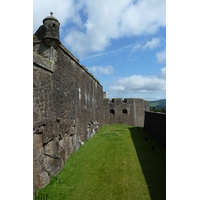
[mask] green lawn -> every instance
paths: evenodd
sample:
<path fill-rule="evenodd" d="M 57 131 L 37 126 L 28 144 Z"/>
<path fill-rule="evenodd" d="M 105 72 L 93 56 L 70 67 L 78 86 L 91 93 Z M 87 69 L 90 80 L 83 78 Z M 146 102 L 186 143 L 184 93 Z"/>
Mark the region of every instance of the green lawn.
<path fill-rule="evenodd" d="M 110 200 L 149 200 L 147 199 L 159 200 L 166 199 L 166 175 L 166 153 L 164 148 L 151 137 L 141 128 L 132 127 L 125 125 L 110 125 L 104 127 L 81 147 L 78 151 L 70 156 L 63 169 L 57 176 L 52 178 L 49 184 L 44 188 L 40 190 L 41 193 L 48 194 L 48 200 L 101 200 L 105 199 Z"/>

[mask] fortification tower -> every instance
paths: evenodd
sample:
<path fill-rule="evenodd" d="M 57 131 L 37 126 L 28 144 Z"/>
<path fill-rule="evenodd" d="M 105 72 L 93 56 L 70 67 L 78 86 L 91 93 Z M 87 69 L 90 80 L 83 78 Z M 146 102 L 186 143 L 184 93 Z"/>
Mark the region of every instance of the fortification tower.
<path fill-rule="evenodd" d="M 59 39 L 59 28 L 60 24 L 58 20 L 54 17 L 53 16 L 53 12 L 50 12 L 51 16 L 46 17 L 43 21 L 44 31 L 44 35 L 43 39 L 44 43 L 48 46 L 56 46 L 60 44 L 61 43 Z"/>

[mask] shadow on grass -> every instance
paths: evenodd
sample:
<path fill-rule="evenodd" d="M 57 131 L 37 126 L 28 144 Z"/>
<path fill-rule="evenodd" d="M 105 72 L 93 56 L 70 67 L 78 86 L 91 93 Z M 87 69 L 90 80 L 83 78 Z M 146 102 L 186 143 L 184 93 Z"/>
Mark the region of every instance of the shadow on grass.
<path fill-rule="evenodd" d="M 133 128 L 129 128 L 133 143 L 135 147 L 140 164 L 149 190 L 150 195 L 152 200 L 165 200 L 166 198 L 166 149 L 162 146 L 151 136 L 142 128 L 132 127 Z"/>

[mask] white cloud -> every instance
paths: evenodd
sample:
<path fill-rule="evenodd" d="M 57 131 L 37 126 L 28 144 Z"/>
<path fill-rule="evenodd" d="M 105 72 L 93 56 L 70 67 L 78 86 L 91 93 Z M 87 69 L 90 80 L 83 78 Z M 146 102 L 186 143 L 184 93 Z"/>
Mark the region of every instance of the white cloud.
<path fill-rule="evenodd" d="M 156 54 L 157 62 L 160 63 L 165 63 L 166 61 L 166 52 L 164 49 L 163 51 Z"/>
<path fill-rule="evenodd" d="M 80 60 L 86 60 L 107 55 L 107 56 L 111 54 L 118 54 L 126 52 L 127 53 L 134 52 L 138 50 L 143 50 L 148 49 L 152 50 L 160 46 L 161 44 L 162 39 L 158 38 L 152 38 L 152 40 L 148 41 L 144 44 L 134 44 L 136 45 L 132 44 L 126 45 L 120 48 L 109 51 L 106 51 L 94 54 L 90 56 L 86 57 Z M 76 43 L 75 39 L 74 41 L 73 40 L 74 44 Z"/>
<path fill-rule="evenodd" d="M 146 44 L 142 45 L 143 44 L 136 44 L 132 49 L 132 51 L 140 50 L 141 49 L 145 50 L 146 49 L 150 49 L 151 50 L 156 48 L 160 46 L 161 44 L 161 39 L 159 38 L 152 38 L 152 40 L 151 41 L 147 41 Z"/>
<path fill-rule="evenodd" d="M 166 79 L 166 67 L 164 68 L 162 68 L 160 74 L 157 76 L 162 79 Z"/>
<path fill-rule="evenodd" d="M 162 90 L 162 91 L 165 90 L 165 80 L 154 76 L 149 76 L 133 75 L 133 76 L 122 78 L 118 80 L 116 85 L 115 86 L 111 86 L 111 90 L 120 91 L 124 91 L 141 92 L 156 92 Z"/>
<path fill-rule="evenodd" d="M 91 52 L 98 52 L 103 50 L 110 44 L 110 40 L 126 36 L 130 36 L 150 34 L 156 33 L 159 28 L 166 25 L 166 0 L 140 0 L 136 1 L 128 0 L 100 0 L 59 0 L 49 2 L 49 0 L 33 0 L 33 7 L 34 33 L 41 24 L 42 26 L 42 20 L 49 15 L 50 11 L 53 11 L 55 17 L 60 21 L 61 27 L 61 33 L 66 34 L 64 45 L 69 46 L 72 52 L 81 57 Z M 147 44 L 147 48 L 153 47 L 153 43 L 151 44 Z M 70 21 L 70 28 L 68 25 Z"/>
<path fill-rule="evenodd" d="M 88 68 L 90 72 L 91 72 L 95 75 L 98 76 L 99 74 L 110 75 L 108 74 L 113 74 L 114 70 L 112 66 L 104 66 L 106 67 L 98 66 L 94 66 L 89 68 Z"/>
<path fill-rule="evenodd" d="M 161 93 L 165 93 L 166 89 L 166 82 L 165 78 L 166 72 L 166 68 L 162 68 L 160 74 L 157 76 L 147 76 L 135 75 L 127 77 L 120 78 L 116 81 L 114 85 L 113 85 L 109 88 L 109 92 L 115 94 L 113 93 L 117 93 L 119 96 L 123 96 L 123 93 L 129 96 L 130 97 L 134 94 L 144 94 Z"/>
<path fill-rule="evenodd" d="M 151 41 L 147 41 L 147 43 L 142 47 L 145 49 L 153 49 L 159 47 L 160 45 L 161 40 L 158 38 L 152 38 L 152 40 Z"/>
<path fill-rule="evenodd" d="M 134 46 L 132 50 L 133 51 L 135 51 L 139 49 L 143 49 L 142 48 L 141 44 L 138 44 Z"/>
<path fill-rule="evenodd" d="M 85 24 L 85 26 L 87 29 L 88 30 L 92 29 L 93 26 L 91 22 L 89 21 L 88 20 Z"/>
<path fill-rule="evenodd" d="M 140 0 L 133 4 L 129 5 L 126 9 L 121 18 L 121 26 L 119 27 L 123 35 L 135 35 L 152 34 L 156 32 L 160 26 L 165 26 L 166 22 L 165 23 L 166 8 L 165 4 L 166 4 L 165 0 L 162 1 L 158 0 Z"/>

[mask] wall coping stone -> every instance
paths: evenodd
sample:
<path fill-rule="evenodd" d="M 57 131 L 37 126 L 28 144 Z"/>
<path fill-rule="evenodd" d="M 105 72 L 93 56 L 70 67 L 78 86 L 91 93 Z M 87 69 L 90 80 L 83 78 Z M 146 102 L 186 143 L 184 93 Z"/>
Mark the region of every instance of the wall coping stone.
<path fill-rule="evenodd" d="M 102 86 L 98 80 L 89 72 L 87 68 L 79 63 L 79 59 L 76 58 L 62 43 L 59 45 L 58 46 L 59 48 L 65 52 L 63 53 L 66 53 L 70 58 L 76 62 L 79 66 L 80 67 L 93 79 L 102 87 Z M 53 72 L 53 67 L 51 66 L 52 67 L 48 67 L 48 65 L 49 64 L 43 64 L 42 66 L 38 63 L 37 62 L 37 58 L 35 62 L 34 58 L 33 60 L 36 65 L 38 65 L 44 69 L 46 69 L 51 72 Z M 44 42 L 40 40 L 41 41 L 34 41 L 33 44 L 39 44 Z M 45 58 L 41 56 L 40 61 L 42 57 L 44 60 Z M 40 56 L 40 55 L 34 52 L 36 54 L 39 56 Z M 45 67 L 46 65 L 47 67 Z"/>
<path fill-rule="evenodd" d="M 40 55 L 35 52 L 33 52 L 33 63 L 37 65 L 35 66 L 41 67 L 41 68 L 46 70 L 52 73 L 53 73 L 53 66 L 52 62 Z"/>
<path fill-rule="evenodd" d="M 80 67 L 91 77 L 101 86 L 102 86 L 98 80 L 94 77 L 94 75 L 89 72 L 87 68 L 79 63 L 79 59 L 78 59 L 68 50 L 67 49 L 62 43 L 57 47 L 60 47 L 66 54 L 67 52 L 67 56 L 68 54 L 79 66 Z"/>

